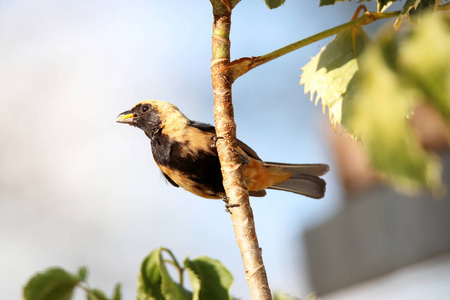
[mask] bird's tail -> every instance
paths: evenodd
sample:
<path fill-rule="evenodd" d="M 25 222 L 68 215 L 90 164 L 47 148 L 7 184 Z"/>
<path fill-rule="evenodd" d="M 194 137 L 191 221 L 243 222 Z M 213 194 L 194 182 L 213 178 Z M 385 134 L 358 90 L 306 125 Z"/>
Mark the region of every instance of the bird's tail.
<path fill-rule="evenodd" d="M 281 182 L 267 188 L 271 189 L 287 191 L 318 199 L 324 197 L 326 186 L 326 182 L 318 177 L 323 175 L 329 171 L 329 166 L 325 164 L 288 164 L 268 162 L 263 162 L 264 166 L 270 169 L 274 168 L 279 171 L 292 173 L 292 176 L 287 181 Z"/>

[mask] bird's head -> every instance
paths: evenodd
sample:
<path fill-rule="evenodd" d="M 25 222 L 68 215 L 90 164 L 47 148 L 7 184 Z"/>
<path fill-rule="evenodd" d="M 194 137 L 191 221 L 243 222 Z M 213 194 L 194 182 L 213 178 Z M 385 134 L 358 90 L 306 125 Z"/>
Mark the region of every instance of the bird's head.
<path fill-rule="evenodd" d="M 185 125 L 190 121 L 180 112 L 176 106 L 167 102 L 159 100 L 146 100 L 137 104 L 130 110 L 123 112 L 117 116 L 116 122 L 135 126 L 143 130 L 148 136 L 152 136 L 159 130 L 168 125 L 172 128 L 174 128 L 178 125 Z"/>

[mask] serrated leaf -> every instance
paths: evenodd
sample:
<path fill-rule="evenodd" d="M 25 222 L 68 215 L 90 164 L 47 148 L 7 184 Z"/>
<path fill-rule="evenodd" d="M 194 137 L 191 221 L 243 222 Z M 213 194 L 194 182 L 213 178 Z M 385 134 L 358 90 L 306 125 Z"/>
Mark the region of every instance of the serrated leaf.
<path fill-rule="evenodd" d="M 107 297 L 101 290 L 97 289 L 92 289 L 94 290 L 89 291 L 87 295 L 87 299 L 90 300 L 110 300 Z"/>
<path fill-rule="evenodd" d="M 403 43 L 399 53 L 399 65 L 403 70 L 403 74 L 424 94 L 424 98 L 437 108 L 442 114 L 450 125 L 450 25 L 438 15 L 429 14 L 423 17 L 420 23 L 413 29 L 413 33 L 407 41 Z"/>
<path fill-rule="evenodd" d="M 32 277 L 23 290 L 23 296 L 24 300 L 67 300 L 71 299 L 75 287 L 81 280 L 81 278 L 66 271 L 60 268 L 53 268 L 47 270 Z"/>
<path fill-rule="evenodd" d="M 350 30 L 340 33 L 324 48 L 303 67 L 302 70 L 300 85 L 304 84 L 305 93 L 310 93 L 311 97 L 311 101 L 315 100 L 316 106 L 320 99 L 324 110 L 326 105 L 329 109 L 330 119 L 333 124 L 339 123 L 348 129 L 347 122 L 347 116 L 349 115 L 355 91 L 355 85 L 358 81 L 358 66 L 357 57 L 362 51 L 369 39 L 362 27 L 357 27 L 354 31 Z"/>
<path fill-rule="evenodd" d="M 284 4 L 285 2 L 285 0 L 265 0 L 265 2 L 267 6 L 269 9 L 273 9 L 278 7 Z"/>
<path fill-rule="evenodd" d="M 409 14 L 412 9 L 416 9 L 421 1 L 422 0 L 407 0 L 404 5 L 399 16 L 396 20 L 394 24 L 394 26 L 397 30 L 399 28 L 402 23 L 404 18 L 409 18 Z"/>
<path fill-rule="evenodd" d="M 422 186 L 426 186 L 432 190 L 438 191 L 441 187 L 439 164 L 435 158 L 424 151 L 415 138 L 407 118 L 413 108 L 414 91 L 401 81 L 395 71 L 391 69 L 385 61 L 384 52 L 379 45 L 374 44 L 366 49 L 360 60 L 361 83 L 359 91 L 355 98 L 354 109 L 350 125 L 354 132 L 360 139 L 374 167 L 387 175 L 397 186 L 407 191 L 415 190 Z"/>
<path fill-rule="evenodd" d="M 231 273 L 224 267 L 222 263 L 216 260 L 204 256 L 193 260 L 185 259 L 184 264 L 188 271 L 193 289 L 193 300 L 205 299 L 226 300 L 232 299 L 228 292 L 233 280 Z"/>
<path fill-rule="evenodd" d="M 377 12 L 381 12 L 385 10 L 388 7 L 394 2 L 398 0 L 377 0 Z"/>
<path fill-rule="evenodd" d="M 173 281 L 166 268 L 162 254 L 162 249 L 160 248 L 150 253 L 144 260 L 141 266 L 141 271 L 139 275 L 137 297 L 140 300 L 148 300 L 152 299 L 161 300 L 177 300 L 190 299 L 192 298 L 192 294 L 181 286 Z"/>

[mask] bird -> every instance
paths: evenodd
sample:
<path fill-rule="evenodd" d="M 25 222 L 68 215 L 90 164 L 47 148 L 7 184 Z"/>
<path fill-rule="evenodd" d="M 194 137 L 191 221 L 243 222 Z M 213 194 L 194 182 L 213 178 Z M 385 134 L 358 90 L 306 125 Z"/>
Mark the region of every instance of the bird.
<path fill-rule="evenodd" d="M 131 109 L 123 112 L 117 116 L 116 122 L 133 126 L 141 129 L 150 140 L 151 148 L 154 160 L 168 182 L 176 187 L 180 187 L 200 197 L 211 199 L 221 199 L 225 201 L 226 197 L 216 145 L 216 141 L 220 138 L 216 136 L 215 127 L 209 124 L 190 120 L 173 104 L 160 100 L 146 100 L 137 104 Z M 286 191 L 318 199 L 324 196 L 326 188 L 326 182 L 319 177 L 328 172 L 330 167 L 326 164 L 296 164 L 269 162 L 263 161 L 254 150 L 238 139 L 237 146 L 242 162 L 242 170 L 249 196 L 262 197 L 266 195 L 266 189 Z"/>

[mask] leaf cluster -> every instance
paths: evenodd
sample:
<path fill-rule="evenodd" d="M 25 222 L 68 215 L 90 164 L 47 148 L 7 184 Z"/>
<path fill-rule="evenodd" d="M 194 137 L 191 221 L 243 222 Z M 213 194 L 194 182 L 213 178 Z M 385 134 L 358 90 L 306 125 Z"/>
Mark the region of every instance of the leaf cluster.
<path fill-rule="evenodd" d="M 397 29 L 401 24 L 405 18 L 411 20 L 411 16 L 413 19 L 416 15 L 424 10 L 429 10 L 427 9 L 435 10 L 440 1 L 436 0 L 406 0 L 398 17 L 394 24 Z M 381 12 L 385 10 L 395 2 L 399 0 L 376 0 L 377 4 L 377 12 Z M 338 2 L 344 2 L 348 0 L 320 0 L 320 6 L 330 5 L 334 5 Z M 368 2 L 374 0 L 361 0 L 358 2 Z"/>
<path fill-rule="evenodd" d="M 233 281 L 231 273 L 218 261 L 204 256 L 192 260 L 187 257 L 183 262 L 183 266 L 180 265 L 170 250 L 164 248 L 160 248 L 153 251 L 146 257 L 142 263 L 138 280 L 137 299 L 141 300 L 186 299 L 233 299 L 229 294 L 229 289 Z M 175 282 L 169 274 L 166 264 L 174 265 L 178 273 L 181 282 Z M 183 272 L 187 269 L 193 291 L 190 291 L 183 287 Z M 163 255 L 164 251 L 170 255 L 171 260 L 166 260 Z"/>
<path fill-rule="evenodd" d="M 404 27 L 400 33 L 391 27 L 383 29 L 374 40 L 370 39 L 361 27 L 352 28 L 339 34 L 302 68 L 303 72 L 300 83 L 304 85 L 306 93 L 310 92 L 312 100 L 321 101 L 324 108 L 328 107 L 331 121 L 334 125 L 339 124 L 362 143 L 374 167 L 392 180 L 396 186 L 409 191 L 425 185 L 438 195 L 443 189 L 440 177 L 440 166 L 435 155 L 423 149 L 411 126 L 411 119 L 417 106 L 424 103 L 434 106 L 450 126 L 450 37 L 450 20 L 448 16 L 436 14 L 426 13 L 421 18 L 417 25 Z"/>
<path fill-rule="evenodd" d="M 207 300 L 211 299 L 220 300 L 231 300 L 236 298 L 231 297 L 229 291 L 233 281 L 232 275 L 221 262 L 204 256 L 193 259 L 186 258 L 181 266 L 170 250 L 166 248 L 158 248 L 145 257 L 142 263 L 138 277 L 137 294 L 137 300 L 192 300 Z M 112 297 L 107 297 L 105 293 L 98 289 L 91 289 L 86 281 L 88 273 L 86 267 L 81 267 L 77 273 L 71 273 L 61 268 L 51 268 L 35 275 L 31 278 L 23 289 L 23 300 L 71 300 L 76 287 L 85 291 L 87 300 L 121 300 L 120 284 L 116 285 Z M 188 273 L 192 288 L 192 292 L 183 286 L 183 280 L 184 270 Z M 273 299 L 286 300 L 296 300 L 296 298 L 276 292 Z M 177 282 L 170 276 L 168 266 L 173 266 L 178 274 L 179 281 Z M 306 299 L 312 300 L 316 298 L 312 295 Z"/>

